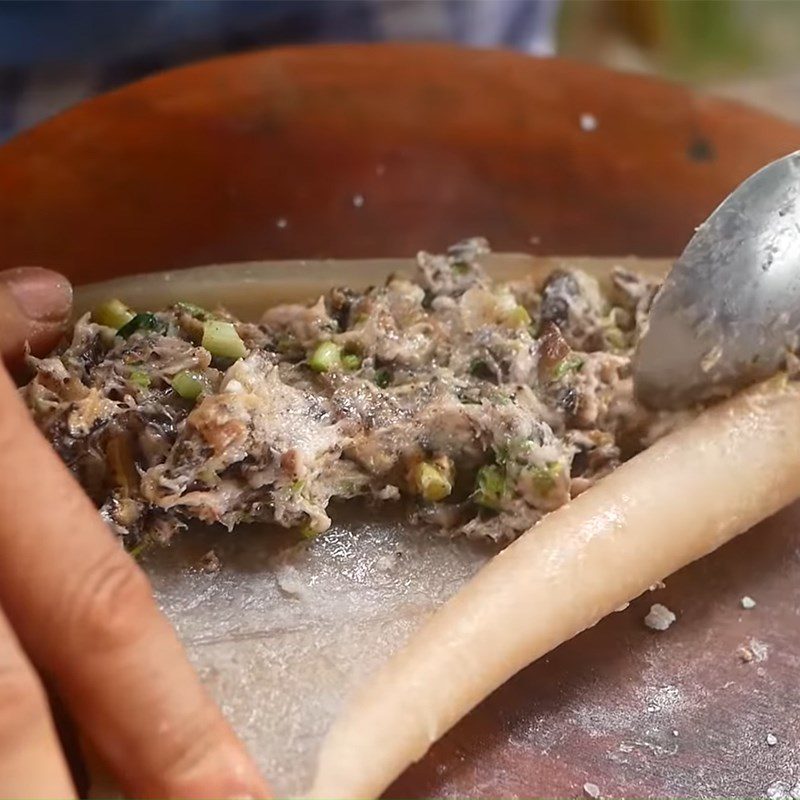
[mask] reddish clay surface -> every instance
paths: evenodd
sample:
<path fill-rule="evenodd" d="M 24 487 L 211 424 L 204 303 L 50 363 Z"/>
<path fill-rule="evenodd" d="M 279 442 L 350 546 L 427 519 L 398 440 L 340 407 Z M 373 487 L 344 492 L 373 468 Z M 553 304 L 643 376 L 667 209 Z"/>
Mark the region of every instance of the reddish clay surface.
<path fill-rule="evenodd" d="M 532 250 L 537 253 L 670 255 L 679 252 L 695 227 L 738 182 L 764 163 L 799 146 L 800 128 L 740 106 L 691 94 L 681 87 L 555 60 L 537 60 L 509 53 L 426 46 L 395 45 L 274 50 L 214 61 L 170 72 L 77 107 L 0 148 L 0 266 L 33 263 L 61 269 L 80 282 L 123 273 L 254 258 L 399 255 L 441 246 L 470 233 L 487 235 L 498 249 Z M 800 508 L 794 507 L 666 582 L 668 588 L 651 593 L 518 675 L 465 720 L 389 790 L 391 797 L 470 796 L 580 796 L 584 782 L 596 783 L 604 796 L 789 796 L 800 789 L 800 710 L 796 690 L 800 666 Z M 679 615 L 676 624 L 663 634 L 644 629 L 642 620 L 651 602 L 663 602 Z M 745 664 L 736 651 L 754 640 L 759 656 Z M 583 131 L 578 121 L 585 112 L 596 116 L 597 130 Z M 740 609 L 743 594 L 757 599 L 755 610 Z"/>

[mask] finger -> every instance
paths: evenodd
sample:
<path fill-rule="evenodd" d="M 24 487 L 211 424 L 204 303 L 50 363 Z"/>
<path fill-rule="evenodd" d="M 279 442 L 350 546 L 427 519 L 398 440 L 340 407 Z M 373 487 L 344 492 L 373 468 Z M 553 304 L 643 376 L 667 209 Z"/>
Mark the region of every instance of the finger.
<path fill-rule="evenodd" d="M 18 367 L 22 359 L 26 341 L 34 353 L 42 353 L 53 347 L 63 333 L 71 311 L 72 291 L 70 284 L 64 277 L 52 271 L 36 267 L 23 267 L 0 272 L 0 358 L 14 370 Z"/>
<path fill-rule="evenodd" d="M 75 798 L 76 794 L 63 756 L 52 720 L 44 689 L 22 650 L 5 617 L 0 611 L 0 797 L 7 798 Z"/>
<path fill-rule="evenodd" d="M 15 515 L 0 514 L 0 601 L 37 667 L 46 671 L 94 748 L 130 795 L 146 797 L 238 797 L 266 795 L 266 788 L 255 768 L 192 670 L 169 623 L 158 611 L 145 576 L 115 540 L 73 478 L 36 429 L 8 377 L 0 373 L 0 509 L 15 509 Z"/>
<path fill-rule="evenodd" d="M 62 701 L 55 693 L 52 686 L 43 681 L 51 716 L 61 750 L 78 797 L 86 797 L 89 790 L 89 776 L 86 760 L 86 756 L 81 745 L 80 733 Z"/>

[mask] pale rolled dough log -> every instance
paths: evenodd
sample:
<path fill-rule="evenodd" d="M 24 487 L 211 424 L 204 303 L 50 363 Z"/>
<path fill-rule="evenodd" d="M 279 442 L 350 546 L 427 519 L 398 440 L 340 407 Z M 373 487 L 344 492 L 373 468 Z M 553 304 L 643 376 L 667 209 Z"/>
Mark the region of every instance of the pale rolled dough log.
<path fill-rule="evenodd" d="M 704 556 L 800 496 L 800 387 L 774 379 L 711 409 L 629 461 L 566 506 L 555 511 L 488 563 L 463 589 L 447 602 L 375 676 L 344 710 L 322 743 L 317 773 L 309 795 L 315 798 L 374 798 L 476 704 L 521 669 L 640 594 L 659 579 Z"/>

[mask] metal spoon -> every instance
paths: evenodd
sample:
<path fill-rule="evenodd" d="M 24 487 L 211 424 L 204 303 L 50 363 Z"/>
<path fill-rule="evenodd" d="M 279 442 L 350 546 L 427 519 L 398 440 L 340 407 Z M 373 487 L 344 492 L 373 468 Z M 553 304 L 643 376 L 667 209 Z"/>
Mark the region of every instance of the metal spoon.
<path fill-rule="evenodd" d="M 700 226 L 667 277 L 652 306 L 648 328 L 636 350 L 633 366 L 635 392 L 640 400 L 653 408 L 677 408 L 730 392 L 775 373 L 780 368 L 788 347 L 795 349 L 800 321 L 800 150 L 767 165 L 738 186 Z"/>

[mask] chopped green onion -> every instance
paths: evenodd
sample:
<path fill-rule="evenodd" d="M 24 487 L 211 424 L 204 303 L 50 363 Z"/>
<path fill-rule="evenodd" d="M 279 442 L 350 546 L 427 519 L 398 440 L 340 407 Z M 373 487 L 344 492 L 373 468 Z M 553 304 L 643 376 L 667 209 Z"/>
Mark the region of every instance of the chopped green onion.
<path fill-rule="evenodd" d="M 314 528 L 310 523 L 302 527 L 300 531 L 301 537 L 305 539 L 314 539 L 322 532 Z"/>
<path fill-rule="evenodd" d="M 146 539 L 144 539 L 130 549 L 128 551 L 129 556 L 135 560 L 146 551 L 150 542 Z"/>
<path fill-rule="evenodd" d="M 172 379 L 171 384 L 174 390 L 183 398 L 194 402 L 202 392 L 208 391 L 209 387 L 206 377 L 200 372 L 193 370 L 182 370 L 175 375 Z"/>
<path fill-rule="evenodd" d="M 506 314 L 503 320 L 508 327 L 519 328 L 528 327 L 531 323 L 531 318 L 525 307 L 521 305 L 516 305 L 513 309 Z"/>
<path fill-rule="evenodd" d="M 355 371 L 360 368 L 362 361 L 361 357 L 359 355 L 352 353 L 347 353 L 342 356 L 341 359 L 342 366 L 349 371 Z"/>
<path fill-rule="evenodd" d="M 188 302 L 180 301 L 175 304 L 175 306 L 178 310 L 202 321 L 213 317 L 213 315 L 205 309 L 199 306 Z"/>
<path fill-rule="evenodd" d="M 476 489 L 473 496 L 475 502 L 487 508 L 496 510 L 500 508 L 506 492 L 506 479 L 500 468 L 494 465 L 486 465 L 479 470 L 476 479 Z"/>
<path fill-rule="evenodd" d="M 222 358 L 238 359 L 243 357 L 247 354 L 247 350 L 234 325 L 229 322 L 214 320 L 204 322 L 203 329 L 202 346 L 214 356 Z"/>
<path fill-rule="evenodd" d="M 541 495 L 547 495 L 555 486 L 556 479 L 561 472 L 562 468 L 561 464 L 557 462 L 549 462 L 545 467 L 536 467 L 531 469 L 531 475 L 533 486 Z"/>
<path fill-rule="evenodd" d="M 212 466 L 207 464 L 197 472 L 198 479 L 208 486 L 217 486 L 220 482 L 219 476 Z M 246 521 L 253 521 L 251 518 Z"/>
<path fill-rule="evenodd" d="M 465 261 L 458 260 L 452 263 L 451 268 L 454 274 L 459 275 L 466 275 L 470 271 L 470 267 L 469 263 Z"/>
<path fill-rule="evenodd" d="M 134 369 L 129 376 L 129 380 L 134 384 L 144 389 L 149 388 L 151 381 L 150 375 L 142 370 Z"/>
<path fill-rule="evenodd" d="M 564 377 L 571 372 L 579 370 L 583 365 L 583 359 L 577 356 L 563 358 L 553 369 L 552 376 L 554 380 L 558 380 Z"/>
<path fill-rule="evenodd" d="M 134 312 L 127 306 L 118 299 L 114 298 L 106 301 L 98 306 L 92 311 L 91 318 L 93 322 L 105 326 L 118 330 L 132 320 L 135 316 Z"/>
<path fill-rule="evenodd" d="M 413 476 L 415 486 L 425 500 L 434 502 L 439 501 L 450 495 L 452 488 L 451 482 L 441 469 L 431 462 L 423 461 L 416 466 Z"/>
<path fill-rule="evenodd" d="M 380 388 L 386 388 L 390 384 L 391 380 L 391 376 L 390 372 L 386 369 L 380 369 L 375 372 L 374 377 L 374 383 Z"/>
<path fill-rule="evenodd" d="M 319 344 L 311 355 L 308 360 L 308 364 L 311 369 L 320 373 L 330 372 L 342 364 L 341 355 L 342 350 L 341 346 L 331 341 L 324 341 Z"/>
<path fill-rule="evenodd" d="M 607 327 L 604 332 L 604 337 L 609 346 L 618 350 L 626 349 L 626 342 L 624 332 L 618 327 Z"/>
<path fill-rule="evenodd" d="M 150 331 L 165 334 L 168 328 L 167 324 L 150 312 L 137 314 L 121 327 L 117 331 L 118 335 L 127 338 L 137 331 Z"/>

